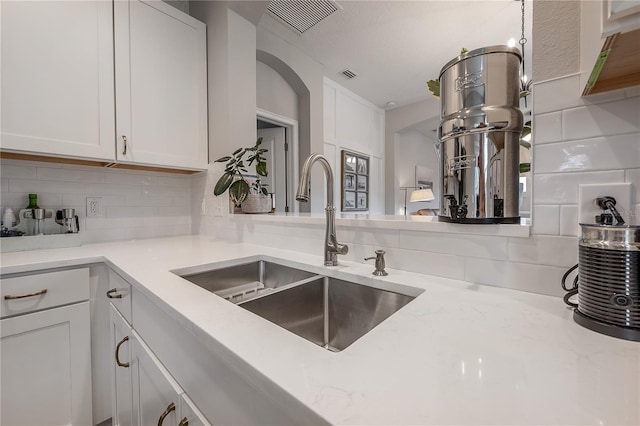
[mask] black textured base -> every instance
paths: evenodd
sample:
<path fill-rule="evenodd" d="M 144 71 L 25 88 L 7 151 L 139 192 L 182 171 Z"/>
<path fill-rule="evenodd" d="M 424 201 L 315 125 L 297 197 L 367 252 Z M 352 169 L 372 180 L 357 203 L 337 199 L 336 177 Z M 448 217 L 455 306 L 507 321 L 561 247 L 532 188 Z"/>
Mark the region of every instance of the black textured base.
<path fill-rule="evenodd" d="M 627 340 L 640 342 L 640 329 L 614 325 L 597 320 L 587 316 L 576 309 L 575 308 L 573 317 L 575 322 L 584 327 L 602 334 Z"/>
<path fill-rule="evenodd" d="M 453 219 L 447 216 L 438 216 L 438 220 L 441 222 L 455 223 L 468 224 L 520 224 L 520 217 L 505 217 L 483 218 L 471 218 Z"/>

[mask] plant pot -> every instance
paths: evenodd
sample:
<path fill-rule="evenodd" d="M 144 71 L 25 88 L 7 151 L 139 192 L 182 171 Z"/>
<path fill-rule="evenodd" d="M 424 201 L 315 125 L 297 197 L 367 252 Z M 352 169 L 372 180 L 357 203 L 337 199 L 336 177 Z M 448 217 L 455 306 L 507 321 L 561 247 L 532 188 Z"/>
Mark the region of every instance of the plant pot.
<path fill-rule="evenodd" d="M 267 213 L 271 212 L 272 204 L 271 197 L 266 196 L 262 194 L 249 194 L 246 199 L 242 204 L 242 209 L 243 213 L 251 214 L 256 213 Z"/>

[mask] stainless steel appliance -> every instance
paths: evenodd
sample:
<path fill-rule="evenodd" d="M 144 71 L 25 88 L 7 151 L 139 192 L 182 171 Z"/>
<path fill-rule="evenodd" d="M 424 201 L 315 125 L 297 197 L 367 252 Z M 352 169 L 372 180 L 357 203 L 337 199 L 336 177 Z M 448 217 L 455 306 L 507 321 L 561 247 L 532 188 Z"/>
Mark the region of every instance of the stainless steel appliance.
<path fill-rule="evenodd" d="M 592 330 L 612 336 L 640 342 L 640 226 L 628 225 L 581 224 L 582 234 L 579 242 L 578 285 L 578 303 L 574 313 L 574 321 Z"/>
<path fill-rule="evenodd" d="M 519 49 L 506 46 L 492 46 L 471 51 L 452 60 L 443 67 L 440 73 L 441 122 L 438 131 L 439 142 L 441 187 L 440 196 L 441 211 L 439 221 L 479 224 L 486 223 L 519 223 L 519 141 L 523 126 L 523 113 L 519 110 L 520 64 L 522 59 Z"/>
<path fill-rule="evenodd" d="M 71 208 L 65 208 L 56 212 L 56 223 L 63 226 L 63 233 L 76 233 L 79 231 L 78 222 L 78 218 L 75 214 L 75 209 Z"/>

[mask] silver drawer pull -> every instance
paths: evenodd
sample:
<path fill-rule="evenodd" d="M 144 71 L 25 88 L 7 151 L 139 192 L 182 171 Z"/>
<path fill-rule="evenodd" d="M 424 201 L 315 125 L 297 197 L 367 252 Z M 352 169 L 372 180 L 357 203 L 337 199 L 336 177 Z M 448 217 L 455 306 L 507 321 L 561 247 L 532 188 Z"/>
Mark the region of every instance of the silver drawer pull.
<path fill-rule="evenodd" d="M 36 292 L 28 294 L 17 296 L 5 295 L 4 298 L 6 300 L 20 299 L 25 298 L 37 296 L 41 295 L 46 294 L 48 290 L 47 289 L 43 289 L 43 290 Z"/>
<path fill-rule="evenodd" d="M 121 299 L 123 296 L 120 294 L 113 294 L 115 293 L 119 290 L 115 288 L 113 289 L 111 289 L 106 292 L 108 298 L 113 299 Z"/>
<path fill-rule="evenodd" d="M 124 363 L 120 361 L 119 356 L 119 352 L 121 345 L 128 341 L 130 337 L 126 336 L 117 344 L 115 351 L 115 356 L 116 362 L 118 366 L 128 368 L 130 364 L 127 362 Z"/>
<path fill-rule="evenodd" d="M 159 419 L 158 422 L 158 426 L 162 426 L 164 420 L 170 413 L 176 409 L 175 404 L 172 402 L 162 414 Z"/>

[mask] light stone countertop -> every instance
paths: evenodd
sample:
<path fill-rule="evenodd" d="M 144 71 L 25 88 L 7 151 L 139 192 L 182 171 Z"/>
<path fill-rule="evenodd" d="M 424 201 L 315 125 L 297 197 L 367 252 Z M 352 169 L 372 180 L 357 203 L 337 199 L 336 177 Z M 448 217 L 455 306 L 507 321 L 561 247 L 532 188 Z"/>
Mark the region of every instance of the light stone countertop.
<path fill-rule="evenodd" d="M 1 275 L 104 261 L 150 297 L 160 299 L 176 312 L 170 313 L 203 338 L 214 338 L 241 359 L 333 424 L 399 425 L 404 424 L 588 424 L 603 425 L 640 424 L 640 344 L 604 336 L 577 325 L 562 299 L 389 269 L 389 277 L 372 277 L 372 265 L 344 262 L 338 267 L 322 267 L 321 246 L 317 256 L 244 244 L 227 243 L 203 236 L 176 237 L 89 245 L 78 247 L 1 254 Z M 318 273 L 383 287 L 387 283 L 407 285 L 425 290 L 420 296 L 340 353 L 331 353 L 176 276 L 170 270 L 206 264 L 221 266 L 245 257 L 269 257 Z"/>

